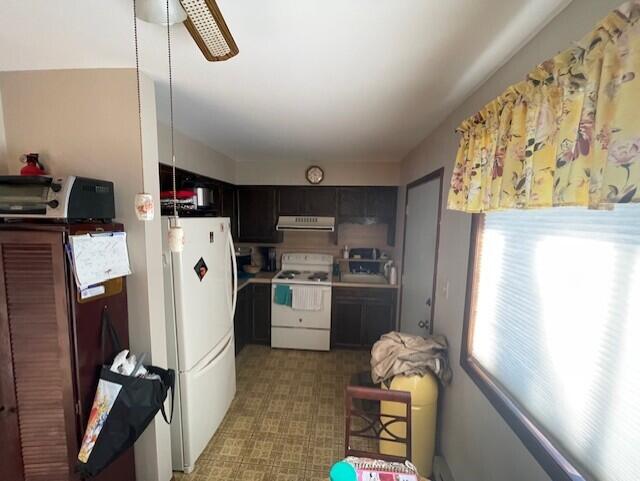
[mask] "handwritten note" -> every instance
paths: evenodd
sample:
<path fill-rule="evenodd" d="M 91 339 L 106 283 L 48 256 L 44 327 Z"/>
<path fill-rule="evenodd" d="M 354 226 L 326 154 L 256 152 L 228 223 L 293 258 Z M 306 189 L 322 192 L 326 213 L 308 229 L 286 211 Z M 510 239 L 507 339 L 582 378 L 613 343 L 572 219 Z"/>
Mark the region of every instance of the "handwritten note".
<path fill-rule="evenodd" d="M 92 285 L 100 283 L 115 278 L 131 274 L 129 259 L 126 241 L 126 233 L 122 232 L 109 232 L 111 233 L 90 234 L 70 236 L 70 251 L 77 284 L 80 289 L 85 289 Z"/>

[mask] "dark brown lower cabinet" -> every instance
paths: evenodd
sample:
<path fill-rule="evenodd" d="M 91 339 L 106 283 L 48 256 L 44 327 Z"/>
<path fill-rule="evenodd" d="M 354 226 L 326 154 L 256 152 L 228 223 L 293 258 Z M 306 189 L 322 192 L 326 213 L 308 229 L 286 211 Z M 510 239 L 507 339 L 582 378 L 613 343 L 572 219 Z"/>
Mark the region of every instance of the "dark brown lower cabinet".
<path fill-rule="evenodd" d="M 261 344 L 271 345 L 271 284 L 253 284 L 253 300 L 252 305 L 253 309 L 252 322 L 252 333 L 251 342 Z"/>
<path fill-rule="evenodd" d="M 234 329 L 236 354 L 238 354 L 246 344 L 261 344 L 270 345 L 271 341 L 271 284 L 249 284 L 241 289 L 238 293 L 238 297 L 234 322 Z"/>
<path fill-rule="evenodd" d="M 250 328 L 249 330 L 251 313 L 251 285 L 245 287 L 238 292 L 234 322 L 235 351 L 236 355 L 239 353 L 250 340 Z"/>
<path fill-rule="evenodd" d="M 94 231 L 96 226 L 60 226 L 38 229 L 17 225 L 0 229 L 0 480 L 23 481 L 67 481 L 79 479 L 74 470 L 78 449 L 90 411 L 101 365 L 111 353 L 103 352 L 101 340 L 101 313 L 107 309 L 124 348 L 128 345 L 127 299 L 124 279 L 105 287 L 108 294 L 92 299 L 80 300 L 65 256 L 64 247 L 68 233 Z M 94 479 L 98 481 L 135 481 L 133 452 L 131 448 Z M 122 226 L 112 225 L 101 228 L 121 230 Z"/>
<path fill-rule="evenodd" d="M 395 329 L 396 325 L 396 289 L 338 287 L 334 287 L 332 291 L 332 315 L 331 334 L 333 347 L 356 348 L 367 348 L 373 345 L 382 335 Z"/>

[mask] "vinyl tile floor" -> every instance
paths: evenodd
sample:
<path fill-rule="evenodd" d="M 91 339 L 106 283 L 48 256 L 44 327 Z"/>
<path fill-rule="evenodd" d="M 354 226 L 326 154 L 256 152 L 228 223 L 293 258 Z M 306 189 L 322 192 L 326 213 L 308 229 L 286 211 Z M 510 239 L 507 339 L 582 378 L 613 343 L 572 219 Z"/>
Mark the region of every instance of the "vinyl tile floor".
<path fill-rule="evenodd" d="M 247 345 L 236 359 L 237 394 L 220 427 L 198 460 L 194 472 L 188 475 L 175 473 L 175 481 L 327 481 L 330 466 L 344 456 L 344 389 L 353 374 L 369 369 L 369 352 L 340 350 L 328 352 L 318 352 L 271 349 L 267 346 Z"/>

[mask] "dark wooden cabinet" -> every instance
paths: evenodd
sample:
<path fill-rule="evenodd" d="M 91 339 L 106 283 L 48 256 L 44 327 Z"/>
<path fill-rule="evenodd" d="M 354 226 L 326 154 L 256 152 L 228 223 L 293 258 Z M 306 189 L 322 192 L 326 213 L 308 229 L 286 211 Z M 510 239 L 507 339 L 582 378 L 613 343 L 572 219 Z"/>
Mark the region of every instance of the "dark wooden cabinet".
<path fill-rule="evenodd" d="M 341 299 L 333 297 L 332 306 L 332 324 L 331 333 L 333 345 L 343 347 L 362 347 L 362 334 L 363 306 L 359 300 L 355 299 Z"/>
<path fill-rule="evenodd" d="M 341 223 L 388 224 L 387 244 L 395 245 L 396 211 L 398 188 L 390 186 L 362 186 L 342 187 L 320 186 L 237 186 L 181 169 L 176 169 L 176 184 L 178 189 L 190 189 L 197 185 L 205 185 L 214 191 L 212 206 L 198 209 L 185 209 L 180 212 L 180 216 L 217 216 L 230 217 L 233 237 L 240 242 L 267 243 L 280 243 L 283 239 L 283 233 L 275 231 L 278 215 L 336 217 L 336 231 L 334 235 L 334 243 L 338 238 L 337 232 Z M 160 164 L 160 191 L 172 190 L 172 171 L 171 166 Z M 165 208 L 162 215 L 171 215 L 171 209 Z"/>
<path fill-rule="evenodd" d="M 252 331 L 251 342 L 259 344 L 265 344 L 270 345 L 271 341 L 271 284 L 254 284 L 253 286 L 252 319 Z"/>
<path fill-rule="evenodd" d="M 336 347 L 367 348 L 374 344 L 382 335 L 395 329 L 396 295 L 396 289 L 335 287 L 332 291 L 332 324 L 331 328 L 332 346 Z"/>
<path fill-rule="evenodd" d="M 271 284 L 249 284 L 241 289 L 238 293 L 238 297 L 234 321 L 235 347 L 237 355 L 246 344 L 263 344 L 270 345 L 271 341 Z"/>
<path fill-rule="evenodd" d="M 343 187 L 338 189 L 338 214 L 340 218 L 351 218 L 366 217 L 366 212 L 367 200 L 366 195 L 367 191 L 366 188 L 358 187 Z"/>
<path fill-rule="evenodd" d="M 279 190 L 279 215 L 291 216 L 302 215 L 307 215 L 304 211 L 305 205 L 305 189 L 303 188 L 290 186 L 292 187 L 281 187 Z"/>
<path fill-rule="evenodd" d="M 232 238 L 237 239 L 237 221 L 235 205 L 236 202 L 235 195 L 236 188 L 230 184 L 223 184 L 220 191 L 221 215 L 223 217 L 229 217 L 231 220 Z"/>
<path fill-rule="evenodd" d="M 341 187 L 337 189 L 337 201 L 338 223 L 383 224 L 388 225 L 387 238 L 388 245 L 395 245 L 396 212 L 398 187 Z"/>
<path fill-rule="evenodd" d="M 251 286 L 247 286 L 238 292 L 234 322 L 235 351 L 236 355 L 242 350 L 244 346 L 250 342 L 251 311 L 252 307 Z"/>
<path fill-rule="evenodd" d="M 336 188 L 330 187 L 307 187 L 289 186 L 279 188 L 279 215 L 285 215 L 294 216 L 298 215 L 319 216 L 328 216 L 332 217 L 336 215 Z"/>
<path fill-rule="evenodd" d="M 276 231 L 278 199 L 278 189 L 272 186 L 241 186 L 237 188 L 236 202 L 237 230 L 237 239 L 241 242 L 254 242 L 277 243 L 282 241 L 282 233 Z"/>
<path fill-rule="evenodd" d="M 382 220 L 396 217 L 396 211 L 397 195 L 398 191 L 397 187 L 342 187 L 338 189 L 338 212 L 340 217 L 344 219 L 363 218 L 369 218 L 374 221 L 378 219 Z"/>
<path fill-rule="evenodd" d="M 124 279 L 115 279 L 104 285 L 107 293 L 90 299 L 80 299 L 65 252 L 66 235 L 103 230 L 123 230 L 121 225 L 104 225 L 32 226 L 25 223 L 0 228 L 0 362 L 0 479 L 16 481 L 36 480 L 75 481 L 79 479 L 75 471 L 78 450 L 91 409 L 101 367 L 112 353 L 104 351 L 111 344 L 101 345 L 101 318 L 103 311 L 107 311 L 123 348 L 128 346 L 128 328 L 126 287 Z M 133 448 L 129 448 L 96 477 L 95 481 L 135 481 Z"/>
<path fill-rule="evenodd" d="M 396 206 L 398 189 L 395 187 L 368 187 L 366 190 L 366 217 L 387 218 L 395 218 L 396 214 Z"/>
<path fill-rule="evenodd" d="M 365 346 L 372 346 L 375 342 L 379 340 L 382 335 L 395 329 L 395 302 L 374 302 L 368 301 L 364 304 L 363 321 L 365 324 L 362 335 L 362 341 Z"/>
<path fill-rule="evenodd" d="M 304 189 L 305 193 L 305 208 L 311 215 L 318 216 L 327 216 L 332 217 L 336 215 L 336 189 L 328 187 L 314 187 Z"/>

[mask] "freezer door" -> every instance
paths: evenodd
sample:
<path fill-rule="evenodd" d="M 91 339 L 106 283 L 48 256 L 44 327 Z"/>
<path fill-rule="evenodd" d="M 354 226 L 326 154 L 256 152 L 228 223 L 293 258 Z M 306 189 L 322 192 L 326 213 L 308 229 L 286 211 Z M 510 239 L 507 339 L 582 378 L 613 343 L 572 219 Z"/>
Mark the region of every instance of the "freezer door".
<path fill-rule="evenodd" d="M 178 366 L 180 371 L 189 371 L 202 361 L 222 340 L 233 327 L 231 312 L 232 308 L 232 276 L 229 255 L 229 236 L 230 222 L 228 218 L 189 218 L 178 220 L 184 232 L 184 250 L 180 253 L 171 253 L 175 317 L 175 330 L 177 341 Z"/>
<path fill-rule="evenodd" d="M 235 395 L 236 389 L 234 337 L 231 333 L 225 341 L 223 349 L 214 354 L 196 369 L 186 373 L 180 373 L 179 378 L 181 394 L 181 418 L 184 456 L 182 467 L 173 467 L 188 472 L 192 471 L 196 461 L 220 425 Z"/>

